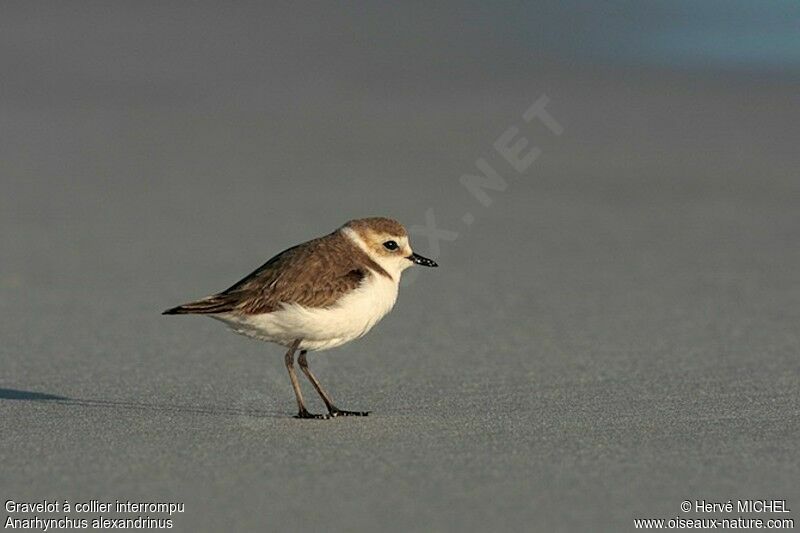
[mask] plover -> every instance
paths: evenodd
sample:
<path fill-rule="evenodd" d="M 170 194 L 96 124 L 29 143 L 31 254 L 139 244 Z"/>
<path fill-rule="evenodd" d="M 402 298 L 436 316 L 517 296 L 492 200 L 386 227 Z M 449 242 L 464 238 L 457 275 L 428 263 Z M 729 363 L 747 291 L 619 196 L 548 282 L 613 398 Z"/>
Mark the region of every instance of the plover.
<path fill-rule="evenodd" d="M 334 405 L 330 397 L 310 370 L 306 358 L 307 351 L 320 351 L 336 347 L 363 336 L 392 309 L 396 301 L 401 273 L 413 264 L 431 267 L 439 266 L 434 261 L 413 252 L 405 228 L 397 221 L 387 218 L 376 217 L 349 221 L 332 233 L 292 247 L 278 254 L 252 273 L 223 292 L 163 311 L 165 315 L 186 314 L 208 315 L 225 323 L 235 332 L 253 338 L 286 346 L 285 362 L 299 409 L 296 418 L 326 418 L 340 416 L 366 416 L 369 412 L 341 410 Z M 328 415 L 311 414 L 306 408 L 294 367 L 294 357 L 297 349 L 299 366 L 327 406 Z"/>

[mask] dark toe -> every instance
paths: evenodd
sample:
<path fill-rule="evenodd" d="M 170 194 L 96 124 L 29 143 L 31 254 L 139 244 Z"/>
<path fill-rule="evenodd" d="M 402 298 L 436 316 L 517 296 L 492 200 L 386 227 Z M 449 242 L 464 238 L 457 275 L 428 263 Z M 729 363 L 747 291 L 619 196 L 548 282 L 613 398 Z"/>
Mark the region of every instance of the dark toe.
<path fill-rule="evenodd" d="M 311 413 L 307 411 L 302 411 L 293 417 L 299 419 L 316 419 L 321 420 L 330 418 L 330 415 L 324 414 L 319 414 Z"/>
<path fill-rule="evenodd" d="M 331 417 L 346 416 L 368 416 L 370 413 L 370 411 L 350 411 L 337 409 L 333 409 L 329 412 Z"/>

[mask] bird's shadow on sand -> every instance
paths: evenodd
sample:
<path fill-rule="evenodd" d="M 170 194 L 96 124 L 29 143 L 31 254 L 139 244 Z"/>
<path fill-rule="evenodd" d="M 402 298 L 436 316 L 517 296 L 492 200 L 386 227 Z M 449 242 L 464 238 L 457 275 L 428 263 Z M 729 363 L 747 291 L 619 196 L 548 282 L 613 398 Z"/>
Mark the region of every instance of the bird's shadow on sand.
<path fill-rule="evenodd" d="M 279 418 L 286 419 L 291 417 L 284 413 L 261 411 L 263 410 L 245 408 L 211 407 L 191 405 L 179 405 L 152 403 L 124 400 L 88 399 L 71 398 L 47 393 L 5 388 L 0 388 L 0 401 L 28 401 L 52 403 L 58 405 L 146 411 L 161 413 L 174 413 L 197 414 L 217 416 L 231 416 L 261 418 Z"/>

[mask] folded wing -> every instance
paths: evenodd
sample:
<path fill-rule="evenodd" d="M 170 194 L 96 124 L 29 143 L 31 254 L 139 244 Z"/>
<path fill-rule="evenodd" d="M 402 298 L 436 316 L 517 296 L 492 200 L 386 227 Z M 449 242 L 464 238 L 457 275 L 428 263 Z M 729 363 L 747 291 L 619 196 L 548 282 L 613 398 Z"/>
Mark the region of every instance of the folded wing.
<path fill-rule="evenodd" d="M 284 303 L 295 303 L 309 307 L 328 307 L 334 304 L 341 295 L 358 287 L 368 272 L 359 260 L 359 250 L 337 232 L 288 249 L 275 256 L 253 272 L 223 292 L 166 310 L 163 314 L 212 314 L 225 313 L 258 314 L 275 311 Z"/>

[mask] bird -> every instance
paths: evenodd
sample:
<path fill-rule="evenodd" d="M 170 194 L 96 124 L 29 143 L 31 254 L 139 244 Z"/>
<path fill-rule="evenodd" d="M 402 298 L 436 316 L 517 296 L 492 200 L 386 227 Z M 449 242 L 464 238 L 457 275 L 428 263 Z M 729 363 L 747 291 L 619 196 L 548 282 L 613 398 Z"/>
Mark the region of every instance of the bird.
<path fill-rule="evenodd" d="M 411 247 L 407 231 L 402 224 L 390 218 L 371 217 L 350 220 L 331 233 L 297 245 L 280 252 L 254 271 L 224 291 L 163 311 L 164 315 L 205 315 L 223 322 L 234 332 L 248 337 L 281 345 L 287 348 L 284 359 L 297 404 L 299 419 L 326 419 L 343 416 L 367 416 L 370 411 L 350 411 L 337 408 L 309 367 L 306 355 L 309 351 L 322 351 L 337 347 L 363 336 L 391 311 L 397 299 L 400 279 L 403 271 L 412 266 L 439 267 L 435 261 L 415 253 Z M 301 370 L 327 407 L 328 414 L 313 414 L 307 409 L 294 368 L 295 354 L 299 351 L 297 361 Z"/>

